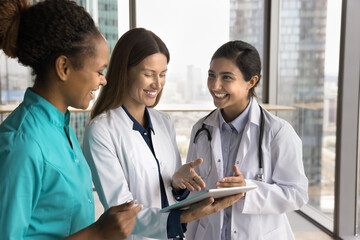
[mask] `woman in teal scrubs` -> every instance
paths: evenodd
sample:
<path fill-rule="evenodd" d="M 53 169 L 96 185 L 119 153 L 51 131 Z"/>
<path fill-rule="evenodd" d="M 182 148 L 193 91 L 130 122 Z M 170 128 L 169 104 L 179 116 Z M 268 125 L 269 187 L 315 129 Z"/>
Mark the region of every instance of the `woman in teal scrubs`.
<path fill-rule="evenodd" d="M 59 0 L 45 1 L 29 7 L 26 0 L 7 0 L 0 3 L 0 47 L 8 57 L 17 57 L 20 63 L 31 67 L 35 76 L 35 83 L 33 87 L 26 90 L 23 102 L 5 120 L 0 126 L 0 231 L 1 239 L 58 239 L 68 237 L 68 239 L 124 239 L 130 234 L 141 206 L 133 207 L 134 203 L 115 206 L 103 214 L 98 221 L 94 223 L 94 204 L 91 173 L 74 133 L 69 124 L 70 112 L 66 109 L 70 106 L 77 108 L 86 109 L 100 85 L 106 85 L 104 71 L 108 63 L 109 51 L 107 43 L 95 26 L 91 17 L 83 8 L 68 0 Z"/>

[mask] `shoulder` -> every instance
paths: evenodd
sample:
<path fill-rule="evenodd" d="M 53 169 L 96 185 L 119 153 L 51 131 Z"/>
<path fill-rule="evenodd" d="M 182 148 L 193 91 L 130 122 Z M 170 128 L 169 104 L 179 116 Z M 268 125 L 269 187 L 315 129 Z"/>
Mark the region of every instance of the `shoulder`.
<path fill-rule="evenodd" d="M 148 111 L 154 128 L 158 129 L 158 127 L 165 127 L 165 129 L 170 130 L 174 129 L 174 125 L 170 116 L 168 113 L 157 110 L 153 108 L 148 108 Z"/>
<path fill-rule="evenodd" d="M 264 122 L 265 120 L 264 127 L 264 131 L 269 132 L 273 137 L 274 138 L 279 138 L 284 136 L 289 137 L 287 138 L 294 137 L 300 139 L 297 134 L 292 125 L 287 121 L 265 110 L 264 111 Z"/>
<path fill-rule="evenodd" d="M 171 118 L 169 114 L 165 112 L 157 110 L 158 109 L 151 108 L 147 108 L 151 118 L 154 119 L 155 119 L 168 122 L 171 121 Z"/>
<path fill-rule="evenodd" d="M 218 119 L 219 109 L 215 109 L 208 113 L 204 113 L 204 116 L 202 117 L 194 124 L 193 129 L 196 129 L 201 127 L 204 123 L 211 126 L 216 126 L 217 123 L 218 125 Z"/>
<path fill-rule="evenodd" d="M 21 166 L 23 167 L 29 165 L 33 167 L 38 165 L 42 165 L 44 157 L 43 156 L 43 149 L 46 146 L 41 146 L 37 140 L 36 137 L 31 134 L 26 133 L 19 131 L 8 131 L 6 132 L 0 132 L 0 138 L 1 148 L 0 153 L 1 165 L 6 165 Z"/>
<path fill-rule="evenodd" d="M 122 126 L 126 118 L 125 119 L 126 114 L 120 106 L 119 108 L 108 110 L 100 114 L 88 122 L 86 126 L 86 131 L 92 130 L 90 131 L 102 130 L 111 129 L 115 126 Z"/>
<path fill-rule="evenodd" d="M 94 136 L 99 135 L 103 135 L 107 133 L 111 127 L 113 121 L 114 121 L 111 111 L 107 111 L 103 113 L 102 113 L 89 121 L 86 125 L 85 128 L 85 136 L 90 136 L 88 135 Z"/>

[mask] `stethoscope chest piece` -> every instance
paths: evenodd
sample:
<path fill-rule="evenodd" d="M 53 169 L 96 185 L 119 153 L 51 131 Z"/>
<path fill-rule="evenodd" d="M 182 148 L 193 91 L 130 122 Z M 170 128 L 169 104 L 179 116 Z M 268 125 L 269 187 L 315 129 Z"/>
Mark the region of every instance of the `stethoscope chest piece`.
<path fill-rule="evenodd" d="M 259 181 L 264 182 L 265 180 L 263 170 L 261 167 L 259 170 L 259 173 L 257 175 L 257 181 Z"/>

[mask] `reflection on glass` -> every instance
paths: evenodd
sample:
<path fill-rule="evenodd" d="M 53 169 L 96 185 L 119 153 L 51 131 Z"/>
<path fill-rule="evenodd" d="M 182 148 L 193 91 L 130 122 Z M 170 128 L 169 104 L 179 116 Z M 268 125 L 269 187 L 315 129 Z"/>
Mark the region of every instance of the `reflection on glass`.
<path fill-rule="evenodd" d="M 303 141 L 303 155 L 305 171 L 309 181 L 309 205 L 333 220 L 334 208 L 334 195 L 336 124 L 339 48 L 339 42 L 341 1 L 333 0 L 314 1 L 300 0 L 283 0 L 281 4 L 280 27 L 280 62 L 278 92 L 278 104 L 295 106 L 297 111 L 289 113 L 280 113 L 279 115 L 291 123 Z"/>

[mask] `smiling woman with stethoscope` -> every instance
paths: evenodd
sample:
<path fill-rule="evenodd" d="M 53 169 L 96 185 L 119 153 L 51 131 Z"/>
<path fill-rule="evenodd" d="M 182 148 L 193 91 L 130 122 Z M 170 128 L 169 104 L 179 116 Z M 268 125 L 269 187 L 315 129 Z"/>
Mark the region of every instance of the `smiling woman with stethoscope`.
<path fill-rule="evenodd" d="M 304 172 L 302 160 L 302 145 L 301 141 L 290 124 L 261 108 L 257 102 L 254 90 L 260 78 L 261 65 L 259 55 L 256 49 L 249 44 L 241 41 L 231 41 L 220 47 L 212 57 L 208 77 L 208 87 L 217 109 L 197 122 L 193 127 L 187 161 L 191 161 L 197 158 L 203 158 L 204 162 L 196 168 L 198 175 L 202 177 L 206 184 L 206 188 L 219 188 L 257 184 L 257 189 L 249 192 L 235 204 L 225 210 L 189 224 L 186 239 L 274 239 L 294 239 L 293 235 L 285 213 L 298 209 L 307 202 L 308 198 L 307 192 L 308 182 Z"/>

